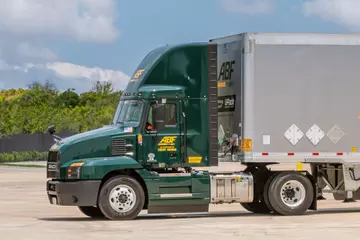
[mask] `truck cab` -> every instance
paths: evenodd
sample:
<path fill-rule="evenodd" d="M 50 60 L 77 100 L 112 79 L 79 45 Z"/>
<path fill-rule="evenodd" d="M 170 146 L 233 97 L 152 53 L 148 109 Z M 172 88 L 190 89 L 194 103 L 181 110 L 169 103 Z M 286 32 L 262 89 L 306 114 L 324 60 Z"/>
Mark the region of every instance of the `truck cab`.
<path fill-rule="evenodd" d="M 83 213 L 89 216 L 104 216 L 111 219 L 133 219 L 142 209 L 146 209 L 151 213 L 168 212 L 207 211 L 210 198 L 210 180 L 208 172 L 194 171 L 193 166 L 216 166 L 218 162 L 217 140 L 217 99 L 216 60 L 216 45 L 207 43 L 196 43 L 173 46 L 164 46 L 151 51 L 138 66 L 123 92 L 111 124 L 107 126 L 59 140 L 50 150 L 47 167 L 47 193 L 51 204 L 78 206 Z"/>

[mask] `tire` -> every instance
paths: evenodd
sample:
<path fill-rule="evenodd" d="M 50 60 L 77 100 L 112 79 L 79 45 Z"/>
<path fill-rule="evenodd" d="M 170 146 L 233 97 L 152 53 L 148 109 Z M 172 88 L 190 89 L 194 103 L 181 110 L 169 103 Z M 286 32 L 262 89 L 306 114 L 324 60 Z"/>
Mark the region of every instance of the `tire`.
<path fill-rule="evenodd" d="M 245 203 L 241 203 L 241 206 L 247 210 L 247 211 L 259 214 L 266 214 L 271 212 L 271 211 L 266 205 L 264 202 L 258 201 L 260 202 Z"/>
<path fill-rule="evenodd" d="M 78 207 L 81 212 L 85 215 L 92 218 L 105 218 L 104 214 L 102 212 L 99 208 L 91 206 L 80 206 Z"/>
<path fill-rule="evenodd" d="M 263 197 L 265 205 L 267 206 L 270 211 L 270 212 L 277 213 L 271 205 L 269 199 L 269 188 L 270 184 L 275 177 L 276 177 L 278 173 L 277 172 L 273 172 L 267 180 L 264 186 L 263 193 Z"/>
<path fill-rule="evenodd" d="M 243 171 L 245 172 L 249 172 L 253 175 L 254 183 L 254 201 L 250 203 L 241 203 L 242 207 L 251 212 L 261 214 L 267 214 L 271 212 L 271 211 L 267 206 L 264 201 L 263 194 L 262 195 L 263 190 L 263 186 L 270 171 L 266 168 L 262 168 L 254 166 L 247 166 L 247 168 Z"/>
<path fill-rule="evenodd" d="M 106 181 L 100 191 L 99 198 L 99 207 L 107 219 L 114 220 L 131 220 L 137 217 L 143 208 L 145 201 L 145 194 L 143 189 L 139 182 L 133 178 L 128 176 L 116 176 Z"/>
<path fill-rule="evenodd" d="M 302 174 L 298 172 L 283 172 L 276 175 L 273 179 L 269 185 L 268 190 L 268 200 L 270 205 L 276 213 L 286 216 L 293 215 L 301 215 L 305 213 L 310 207 L 314 197 L 313 186 L 311 182 L 307 177 Z"/>

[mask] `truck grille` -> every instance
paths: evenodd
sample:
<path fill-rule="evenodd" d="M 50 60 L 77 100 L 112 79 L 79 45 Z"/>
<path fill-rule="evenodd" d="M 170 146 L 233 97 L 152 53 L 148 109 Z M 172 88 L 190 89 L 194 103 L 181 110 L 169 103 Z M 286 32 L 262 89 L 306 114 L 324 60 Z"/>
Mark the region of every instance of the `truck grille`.
<path fill-rule="evenodd" d="M 113 139 L 112 142 L 111 154 L 114 156 L 124 156 L 126 153 L 126 143 L 125 139 Z"/>
<path fill-rule="evenodd" d="M 51 178 L 55 179 L 59 178 L 59 158 L 60 156 L 58 151 L 49 151 L 48 155 L 47 170 L 47 178 Z"/>

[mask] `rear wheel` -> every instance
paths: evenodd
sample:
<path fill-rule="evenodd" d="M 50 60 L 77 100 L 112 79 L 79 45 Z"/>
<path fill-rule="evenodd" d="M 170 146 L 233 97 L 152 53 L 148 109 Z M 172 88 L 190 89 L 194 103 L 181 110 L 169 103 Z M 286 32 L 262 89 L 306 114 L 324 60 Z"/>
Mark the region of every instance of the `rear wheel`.
<path fill-rule="evenodd" d="M 102 218 L 106 217 L 104 215 L 99 208 L 91 206 L 80 206 L 78 207 L 81 212 L 85 215 L 92 218 Z"/>
<path fill-rule="evenodd" d="M 283 172 L 278 174 L 274 177 L 269 185 L 268 190 L 268 200 L 270 205 L 275 212 L 281 215 L 300 215 L 306 212 L 310 207 L 314 197 L 313 188 L 311 181 L 305 176 L 299 172 Z"/>
<path fill-rule="evenodd" d="M 254 213 L 265 214 L 270 213 L 271 211 L 266 205 L 264 202 L 258 201 L 259 202 L 245 203 L 241 203 L 241 206 L 246 209 L 246 210 Z"/>
<path fill-rule="evenodd" d="M 108 219 L 115 220 L 131 220 L 137 217 L 143 208 L 145 200 L 145 194 L 143 189 L 139 182 L 133 178 L 128 176 L 117 176 L 107 180 L 101 189 L 99 197 L 99 207 L 103 213 Z"/>
<path fill-rule="evenodd" d="M 277 213 L 271 205 L 269 199 L 269 188 L 270 184 L 274 178 L 275 178 L 278 173 L 276 172 L 272 172 L 272 173 L 265 183 L 263 191 L 263 196 L 264 202 L 267 207 L 270 211 L 270 212 Z"/>

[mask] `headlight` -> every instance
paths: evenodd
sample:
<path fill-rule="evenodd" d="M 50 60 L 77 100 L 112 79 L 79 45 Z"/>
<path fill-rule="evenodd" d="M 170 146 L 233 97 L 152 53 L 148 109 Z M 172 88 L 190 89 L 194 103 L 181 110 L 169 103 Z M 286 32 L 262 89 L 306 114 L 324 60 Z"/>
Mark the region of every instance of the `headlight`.
<path fill-rule="evenodd" d="M 68 167 L 67 174 L 67 178 L 70 179 L 79 179 L 80 177 L 81 171 L 81 167 L 86 163 L 84 162 L 75 162 L 77 163 L 73 163 Z"/>
<path fill-rule="evenodd" d="M 126 151 L 125 155 L 128 156 L 134 157 L 134 148 L 133 144 L 129 143 L 127 143 L 125 147 Z"/>

